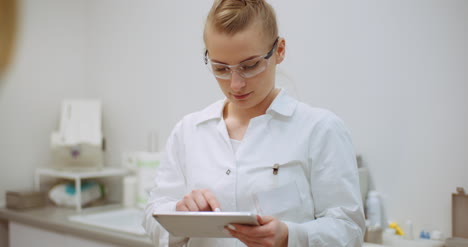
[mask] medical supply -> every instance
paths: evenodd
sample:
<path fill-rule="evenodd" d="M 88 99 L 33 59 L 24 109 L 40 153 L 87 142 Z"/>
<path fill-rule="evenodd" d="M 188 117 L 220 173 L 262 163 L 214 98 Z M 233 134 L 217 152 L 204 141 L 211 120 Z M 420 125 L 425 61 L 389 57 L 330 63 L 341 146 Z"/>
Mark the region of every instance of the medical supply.
<path fill-rule="evenodd" d="M 401 228 L 396 222 L 391 222 L 389 225 L 390 228 L 395 229 L 395 231 L 396 235 L 403 236 L 405 235 L 404 231 Z"/>
<path fill-rule="evenodd" d="M 136 207 L 143 208 L 145 207 L 149 197 L 149 191 L 153 186 L 157 168 L 159 167 L 162 153 L 156 151 L 158 148 L 158 136 L 155 131 L 151 131 L 148 136 L 148 151 L 124 152 L 122 156 L 122 166 L 130 171 L 130 173 L 134 175 L 135 179 L 129 177 L 124 182 L 123 204 L 128 207 L 133 204 L 133 197 L 132 193 L 134 185 L 136 186 L 135 193 Z"/>
<path fill-rule="evenodd" d="M 30 191 L 7 191 L 6 194 L 6 207 L 9 209 L 28 209 L 41 207 L 45 206 L 47 202 L 46 198 L 46 194 L 44 192 Z"/>
<path fill-rule="evenodd" d="M 122 198 L 123 203 L 122 203 L 124 207 L 135 207 L 136 203 L 137 193 L 137 180 L 136 176 L 125 176 L 123 180 L 123 200 Z"/>
<path fill-rule="evenodd" d="M 407 219 L 405 226 L 405 232 L 406 234 L 404 235 L 404 239 L 408 240 L 412 240 L 414 236 L 413 235 L 413 225 L 412 221 L 408 220 Z"/>
<path fill-rule="evenodd" d="M 430 239 L 430 233 L 423 230 L 420 232 L 419 238 L 422 239 Z"/>
<path fill-rule="evenodd" d="M 431 231 L 430 235 L 430 239 L 435 240 L 443 240 L 444 238 L 443 233 L 441 231 L 437 230 L 432 230 L 434 231 Z"/>
<path fill-rule="evenodd" d="M 60 123 L 58 131 L 52 133 L 51 138 L 51 148 L 52 164 L 53 168 L 65 170 L 100 170 L 103 166 L 103 161 L 104 141 L 102 133 L 101 118 L 101 103 L 97 100 L 65 100 L 62 104 Z"/>
<path fill-rule="evenodd" d="M 383 226 L 382 219 L 382 209 L 381 202 L 379 197 L 379 193 L 376 191 L 369 191 L 367 200 L 366 201 L 366 214 L 367 218 L 369 221 L 370 226 L 377 227 L 381 227 Z"/>
<path fill-rule="evenodd" d="M 369 186 L 369 171 L 367 167 L 360 167 L 358 168 L 359 178 L 360 189 L 362 200 L 363 205 L 365 205 L 367 196 L 368 196 Z M 358 161 L 361 162 L 363 161 Z"/>
<path fill-rule="evenodd" d="M 367 196 L 369 189 L 369 173 L 368 168 L 363 166 L 363 160 L 361 155 L 357 155 L 356 158 L 357 165 L 358 167 L 359 179 L 360 189 L 362 200 L 363 205 L 365 205 Z"/>
<path fill-rule="evenodd" d="M 60 183 L 52 187 L 48 194 L 51 201 L 55 204 L 59 206 L 75 206 L 77 200 L 77 193 L 75 185 L 73 182 L 63 182 L 65 183 Z M 81 194 L 81 205 L 84 206 L 104 197 L 105 193 L 104 186 L 94 181 L 83 181 L 80 186 Z"/>
<path fill-rule="evenodd" d="M 156 171 L 160 164 L 161 156 L 162 154 L 158 152 L 138 152 L 136 158 L 135 158 L 137 170 L 137 177 L 138 181 L 137 186 L 137 206 L 141 208 L 145 207 L 149 197 L 149 190 L 153 187 L 154 183 L 154 178 L 156 174 Z"/>
<path fill-rule="evenodd" d="M 396 235 L 395 229 L 389 228 L 385 228 L 383 232 L 383 242 L 382 244 L 386 246 L 396 246 L 395 243 L 402 238 L 400 237 L 402 236 Z"/>

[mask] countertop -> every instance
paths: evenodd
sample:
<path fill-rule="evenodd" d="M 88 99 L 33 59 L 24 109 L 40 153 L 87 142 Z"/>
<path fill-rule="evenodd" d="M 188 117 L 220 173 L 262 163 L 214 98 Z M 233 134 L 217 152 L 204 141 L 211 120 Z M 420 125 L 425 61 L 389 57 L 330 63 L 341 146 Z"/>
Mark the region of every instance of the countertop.
<path fill-rule="evenodd" d="M 70 221 L 68 217 L 72 215 L 76 215 L 79 213 L 72 209 L 49 206 L 44 208 L 25 210 L 13 210 L 5 208 L 0 208 L 0 219 L 16 222 L 47 230 L 74 235 L 80 237 L 93 240 L 120 245 L 136 247 L 154 247 L 149 238 L 145 236 L 140 236 L 104 229 Z M 85 212 L 97 212 L 120 208 L 117 206 L 112 207 L 96 208 L 87 209 Z"/>
<path fill-rule="evenodd" d="M 60 232 L 98 241 L 121 245 L 136 247 L 154 247 L 154 246 L 147 237 L 142 237 L 101 228 L 91 226 L 73 222 L 68 219 L 69 216 L 78 214 L 74 209 L 53 207 L 54 206 L 47 206 L 49 207 L 27 210 L 13 210 L 4 208 L 0 208 L 0 218 L 8 221 L 12 221 L 51 231 Z M 113 209 L 117 209 L 120 207 L 116 206 L 114 207 L 109 207 L 85 210 L 85 213 L 94 212 L 100 212 Z M 363 247 L 374 247 L 383 246 L 368 243 L 364 243 Z"/>

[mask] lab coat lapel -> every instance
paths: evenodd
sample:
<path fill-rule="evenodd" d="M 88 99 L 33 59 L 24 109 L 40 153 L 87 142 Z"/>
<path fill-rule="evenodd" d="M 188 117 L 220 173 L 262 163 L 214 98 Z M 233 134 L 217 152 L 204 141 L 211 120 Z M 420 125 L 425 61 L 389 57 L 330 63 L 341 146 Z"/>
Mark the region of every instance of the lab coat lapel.
<path fill-rule="evenodd" d="M 223 118 L 221 118 L 218 123 L 217 126 L 217 131 L 224 142 L 228 147 L 232 149 L 232 145 L 231 144 L 230 139 L 225 122 Z"/>

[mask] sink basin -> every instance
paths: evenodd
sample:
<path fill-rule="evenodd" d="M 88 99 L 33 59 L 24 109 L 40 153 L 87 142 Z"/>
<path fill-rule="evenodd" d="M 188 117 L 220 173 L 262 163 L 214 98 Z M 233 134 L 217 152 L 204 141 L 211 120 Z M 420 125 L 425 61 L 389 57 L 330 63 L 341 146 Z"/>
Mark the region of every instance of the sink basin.
<path fill-rule="evenodd" d="M 70 221 L 77 222 L 89 225 L 132 234 L 141 236 L 146 235 L 145 229 L 141 226 L 143 218 L 143 211 L 138 209 L 130 208 L 123 209 L 116 209 L 102 212 L 79 215 L 70 216 L 69 219 Z"/>

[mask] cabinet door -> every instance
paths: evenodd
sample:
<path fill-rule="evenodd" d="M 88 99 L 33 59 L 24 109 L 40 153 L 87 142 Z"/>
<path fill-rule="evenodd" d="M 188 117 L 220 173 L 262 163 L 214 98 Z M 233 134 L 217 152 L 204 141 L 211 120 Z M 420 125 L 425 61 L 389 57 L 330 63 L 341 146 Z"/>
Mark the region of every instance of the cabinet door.
<path fill-rule="evenodd" d="M 0 219 L 0 247 L 8 247 L 9 245 L 9 243 L 8 238 L 9 240 L 8 233 L 8 221 L 3 221 L 5 220 Z"/>
<path fill-rule="evenodd" d="M 74 236 L 68 235 L 67 239 L 66 240 L 66 245 L 64 246 L 71 247 L 84 247 L 82 246 L 91 247 L 120 247 L 120 246 L 107 243 L 90 240 Z"/>
<path fill-rule="evenodd" d="M 122 247 L 120 246 L 111 244 L 87 239 L 63 233 L 63 234 L 34 227 L 14 222 L 9 222 L 9 239 L 10 247 L 27 247 L 31 246 L 44 247 L 84 247 L 82 246 L 91 247 Z"/>
<path fill-rule="evenodd" d="M 66 242 L 66 235 L 54 232 L 48 231 L 22 224 L 9 221 L 9 237 L 10 247 L 23 247 L 36 246 L 59 247 L 64 247 Z"/>

